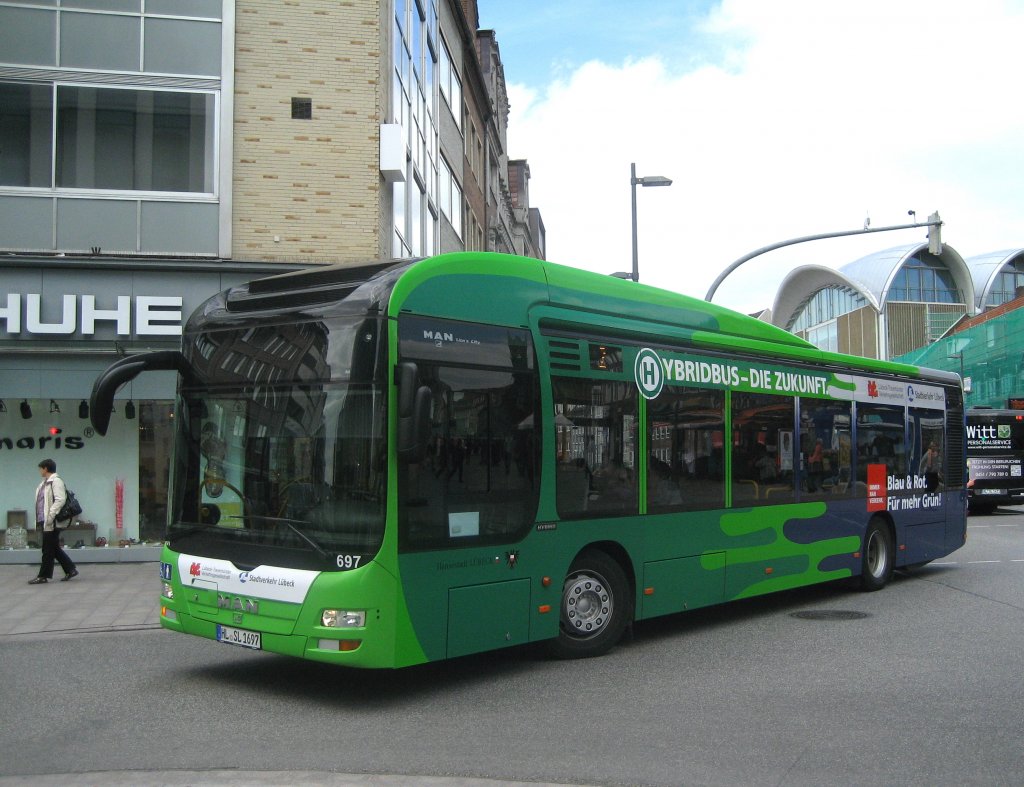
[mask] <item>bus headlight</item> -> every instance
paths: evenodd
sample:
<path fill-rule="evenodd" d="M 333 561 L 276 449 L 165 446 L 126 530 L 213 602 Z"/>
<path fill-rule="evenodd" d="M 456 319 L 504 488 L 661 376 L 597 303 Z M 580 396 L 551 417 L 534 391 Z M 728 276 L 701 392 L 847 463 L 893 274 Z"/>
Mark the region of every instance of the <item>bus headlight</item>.
<path fill-rule="evenodd" d="M 360 628 L 365 625 L 366 613 L 361 610 L 347 610 L 325 609 L 322 614 L 322 624 L 324 627 L 347 628 Z"/>
<path fill-rule="evenodd" d="M 171 584 L 172 583 L 164 582 L 162 586 L 162 596 L 169 599 L 173 599 L 174 596 L 173 588 Z"/>

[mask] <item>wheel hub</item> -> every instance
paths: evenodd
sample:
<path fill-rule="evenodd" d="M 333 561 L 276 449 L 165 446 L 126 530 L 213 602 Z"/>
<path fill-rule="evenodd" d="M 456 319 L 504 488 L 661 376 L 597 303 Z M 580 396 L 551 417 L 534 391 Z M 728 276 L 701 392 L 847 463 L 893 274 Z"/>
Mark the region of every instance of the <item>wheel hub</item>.
<path fill-rule="evenodd" d="M 562 616 L 563 626 L 570 635 L 580 638 L 588 638 L 598 635 L 607 625 L 612 615 L 615 603 L 605 581 L 600 576 L 589 574 L 580 574 L 567 579 L 564 587 Z"/>

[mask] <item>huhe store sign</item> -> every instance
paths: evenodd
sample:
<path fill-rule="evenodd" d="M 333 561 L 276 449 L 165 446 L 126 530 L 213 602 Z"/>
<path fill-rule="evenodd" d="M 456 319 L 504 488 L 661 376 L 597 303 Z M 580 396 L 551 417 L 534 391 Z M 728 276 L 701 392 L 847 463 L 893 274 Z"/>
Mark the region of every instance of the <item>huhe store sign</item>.
<path fill-rule="evenodd" d="M 79 334 L 86 337 L 95 335 L 100 324 L 114 330 L 117 336 L 178 336 L 182 335 L 183 301 L 182 296 L 120 295 L 113 297 L 113 308 L 101 308 L 95 295 L 62 294 L 60 302 L 59 319 L 54 320 L 49 308 L 56 308 L 37 293 L 8 293 L 5 302 L 0 298 L 0 324 L 7 336 L 65 336 Z M 52 318 L 45 321 L 44 312 Z"/>

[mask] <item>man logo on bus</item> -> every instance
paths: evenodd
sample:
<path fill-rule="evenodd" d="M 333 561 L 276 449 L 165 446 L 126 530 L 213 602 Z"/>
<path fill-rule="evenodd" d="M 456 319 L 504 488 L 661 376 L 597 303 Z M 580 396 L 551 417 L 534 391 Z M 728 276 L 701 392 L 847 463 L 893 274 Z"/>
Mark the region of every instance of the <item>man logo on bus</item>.
<path fill-rule="evenodd" d="M 635 380 L 641 394 L 648 399 L 655 399 L 660 393 L 664 384 L 664 371 L 660 358 L 656 352 L 648 348 L 643 348 L 638 352 L 634 367 Z"/>

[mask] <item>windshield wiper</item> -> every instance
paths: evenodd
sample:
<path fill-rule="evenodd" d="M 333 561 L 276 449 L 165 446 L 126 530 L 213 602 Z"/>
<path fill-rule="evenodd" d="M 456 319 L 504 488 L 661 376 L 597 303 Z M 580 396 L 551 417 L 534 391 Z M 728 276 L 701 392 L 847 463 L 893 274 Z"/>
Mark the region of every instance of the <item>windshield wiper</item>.
<path fill-rule="evenodd" d="M 200 532 L 225 529 L 213 524 L 199 524 L 181 529 L 177 529 L 172 525 L 168 532 L 168 537 L 177 539 L 189 536 Z"/>
<path fill-rule="evenodd" d="M 252 515 L 232 515 L 228 518 L 239 519 L 249 519 L 277 523 L 283 523 L 291 530 L 319 553 L 323 557 L 328 560 L 332 558 L 331 554 L 317 542 L 297 527 L 292 523 L 304 523 L 304 520 L 275 517 Z"/>

